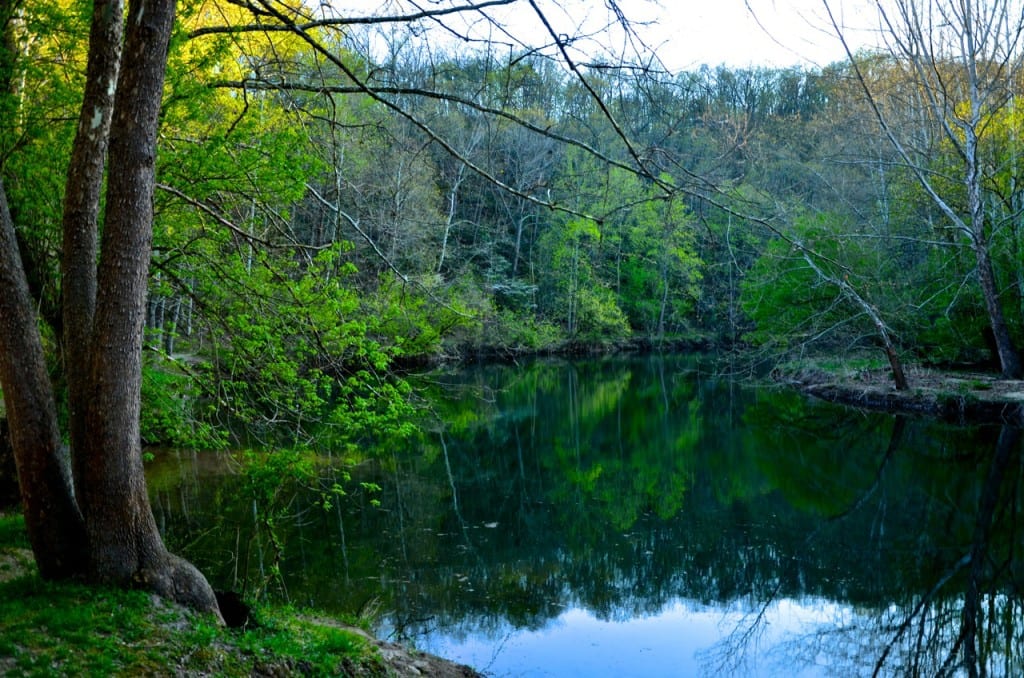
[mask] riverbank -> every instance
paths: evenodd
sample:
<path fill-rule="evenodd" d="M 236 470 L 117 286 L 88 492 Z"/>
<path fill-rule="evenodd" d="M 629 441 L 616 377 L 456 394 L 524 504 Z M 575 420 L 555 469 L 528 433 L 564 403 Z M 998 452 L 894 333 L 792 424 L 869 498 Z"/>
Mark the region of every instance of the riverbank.
<path fill-rule="evenodd" d="M 153 676 L 334 676 L 387 677 L 438 676 L 442 678 L 467 678 L 480 675 L 471 668 L 372 637 L 364 628 L 292 609 L 269 608 L 256 611 L 256 626 L 234 630 L 216 625 L 212 619 L 169 604 L 145 592 L 46 582 L 39 579 L 20 516 L 0 514 L 0 676 L 58 675 Z"/>
<path fill-rule="evenodd" d="M 999 375 L 978 371 L 947 371 L 915 366 L 906 367 L 910 387 L 902 392 L 895 389 L 891 375 L 887 369 L 878 368 L 803 366 L 777 370 L 773 375 L 776 382 L 796 388 L 809 395 L 828 401 L 878 411 L 935 417 L 955 424 L 1008 424 L 1024 426 L 1024 381 L 1002 379 Z"/>

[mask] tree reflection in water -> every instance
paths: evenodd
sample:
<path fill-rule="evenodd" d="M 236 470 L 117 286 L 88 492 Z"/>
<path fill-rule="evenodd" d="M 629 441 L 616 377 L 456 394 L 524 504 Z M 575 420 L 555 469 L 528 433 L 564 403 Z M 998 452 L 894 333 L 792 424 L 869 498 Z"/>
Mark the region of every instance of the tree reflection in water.
<path fill-rule="evenodd" d="M 776 660 L 795 670 L 824 664 L 841 675 L 986 676 L 1014 676 L 1024 670 L 1022 619 L 1021 580 L 1016 557 L 1020 546 L 1017 523 L 1022 462 L 1020 428 L 1005 425 L 1000 430 L 991 453 L 975 455 L 984 478 L 978 489 L 973 531 L 961 557 L 934 570 L 931 586 L 875 610 L 864 607 L 824 622 L 816 621 L 801 633 L 795 633 L 775 647 Z M 768 610 L 776 603 L 777 589 L 762 603 L 755 614 L 745 616 L 731 632 L 705 654 L 705 665 L 710 675 L 734 675 L 743 673 L 749 656 L 760 653 L 756 646 L 764 633 Z M 901 447 L 907 419 L 896 416 L 887 450 L 881 460 L 875 483 L 871 484 L 849 509 L 826 519 L 830 522 L 843 519 L 864 506 L 879 489 L 887 465 Z M 820 528 L 808 536 L 806 548 L 813 550 Z M 963 510 L 957 503 L 949 503 L 948 510 L 961 514 Z"/>
<path fill-rule="evenodd" d="M 593 660 L 612 675 L 600 652 L 621 657 L 635 649 L 628 627 L 652 634 L 655 619 L 680 636 L 716 626 L 693 665 L 709 674 L 771 675 L 783 667 L 819 675 L 1012 675 L 1024 672 L 1017 520 L 1022 467 L 1019 430 L 957 428 L 929 421 L 872 415 L 808 400 L 794 393 L 743 387 L 704 369 L 698 359 L 678 357 L 487 367 L 430 376 L 422 389 L 437 417 L 414 444 L 388 445 L 351 470 L 350 496 L 325 511 L 317 502 L 341 471 L 314 488 L 293 488 L 272 537 L 261 533 L 252 496 L 240 474 L 195 468 L 214 459 L 183 454 L 167 455 L 149 469 L 155 508 L 168 540 L 223 585 L 259 592 L 260 544 L 280 543 L 282 587 L 294 601 L 349 615 L 379 607 L 378 629 L 433 647 L 479 647 L 483 665 L 495 658 L 491 669 L 513 671 L 517 639 L 555 637 L 576 621 L 619 647 L 563 642 L 557 650 L 568 665 Z M 382 487 L 372 498 L 358 490 L 363 481 Z"/>

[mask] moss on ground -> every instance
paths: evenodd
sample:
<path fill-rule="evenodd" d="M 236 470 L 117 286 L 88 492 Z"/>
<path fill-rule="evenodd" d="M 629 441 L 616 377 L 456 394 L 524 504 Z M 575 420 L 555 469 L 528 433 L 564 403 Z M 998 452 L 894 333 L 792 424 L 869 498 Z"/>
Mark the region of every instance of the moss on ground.
<path fill-rule="evenodd" d="M 245 630 L 223 628 L 212 619 L 167 603 L 146 592 L 42 581 L 34 565 L 20 516 L 0 515 L 0 676 L 248 676 L 337 675 L 378 676 L 401 675 L 405 672 L 385 660 L 380 643 L 358 628 L 332 622 L 317 621 L 292 609 L 268 608 L 255 611 L 259 627 Z"/>

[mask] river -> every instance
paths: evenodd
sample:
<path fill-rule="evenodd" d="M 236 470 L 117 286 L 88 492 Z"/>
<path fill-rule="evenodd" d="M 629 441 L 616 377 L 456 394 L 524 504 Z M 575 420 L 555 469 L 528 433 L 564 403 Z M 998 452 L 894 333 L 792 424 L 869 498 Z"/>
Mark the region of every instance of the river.
<path fill-rule="evenodd" d="M 376 634 L 471 665 L 493 676 L 822 676 L 974 674 L 1019 676 L 1024 670 L 1024 580 L 1018 524 L 1023 463 L 1019 430 L 996 427 L 962 428 L 928 420 L 869 413 L 818 402 L 784 389 L 755 388 L 724 376 L 708 357 L 658 356 L 480 366 L 431 373 L 415 380 L 427 418 L 419 435 L 360 451 L 358 465 L 321 459 L 314 482 L 269 483 L 242 472 L 233 455 L 173 451 L 158 453 L 148 469 L 155 514 L 168 543 L 198 564 L 217 586 L 371 620 Z"/>

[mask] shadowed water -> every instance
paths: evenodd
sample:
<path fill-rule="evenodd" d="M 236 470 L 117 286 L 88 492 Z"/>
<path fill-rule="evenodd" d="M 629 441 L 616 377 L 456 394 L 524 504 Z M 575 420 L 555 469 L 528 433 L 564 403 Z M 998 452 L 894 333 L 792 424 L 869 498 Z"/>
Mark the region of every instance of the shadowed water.
<path fill-rule="evenodd" d="M 198 563 L 217 585 L 373 619 L 377 633 L 464 662 L 497 676 L 850 675 L 1020 674 L 1024 670 L 1018 514 L 1022 462 L 1019 430 L 994 428 L 963 429 L 923 420 L 864 413 L 809 400 L 789 391 L 746 387 L 717 375 L 697 357 L 675 356 L 479 367 L 427 375 L 416 383 L 432 414 L 415 439 L 382 443 L 355 468 L 324 462 L 314 486 L 286 483 L 270 501 L 226 454 L 161 453 L 149 467 L 155 514 L 170 544 Z M 349 495 L 333 500 L 328 490 L 338 482 Z"/>

